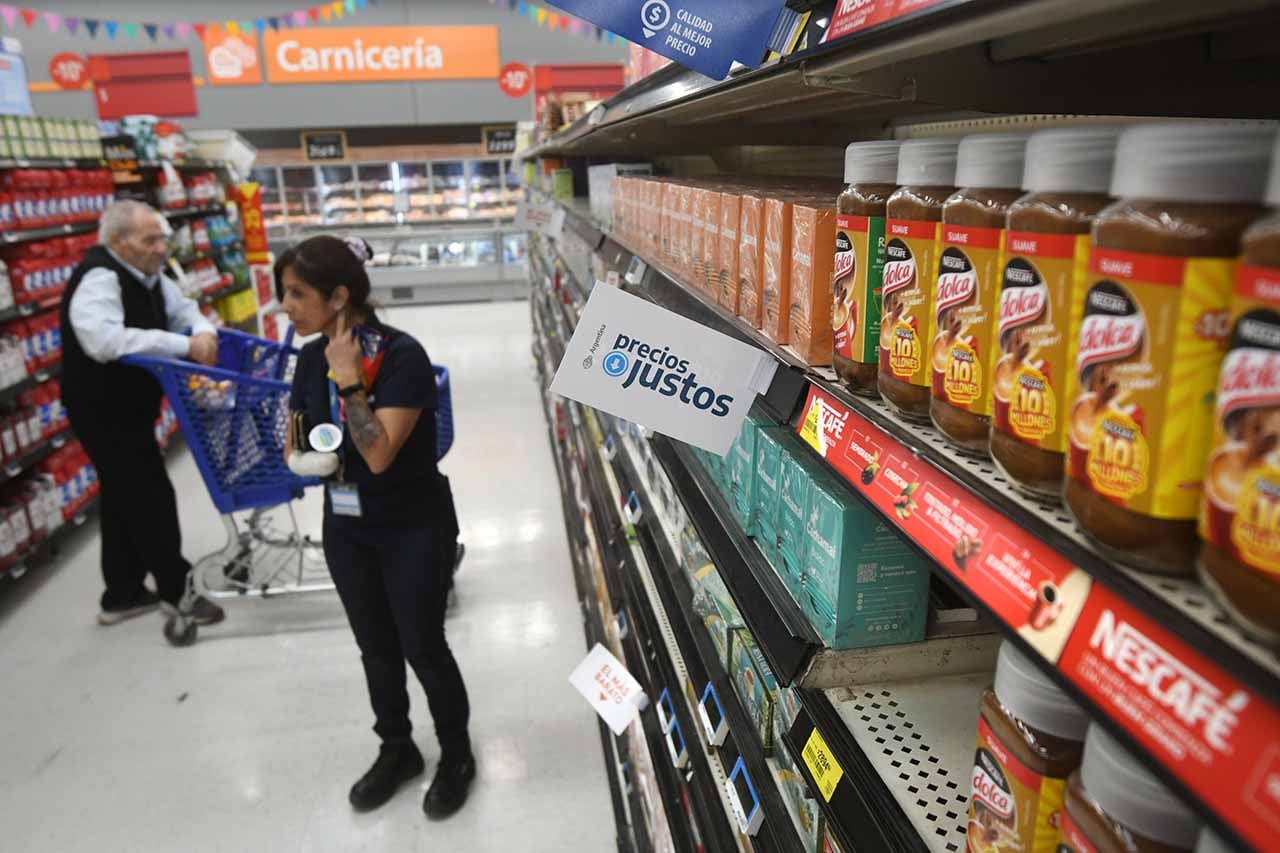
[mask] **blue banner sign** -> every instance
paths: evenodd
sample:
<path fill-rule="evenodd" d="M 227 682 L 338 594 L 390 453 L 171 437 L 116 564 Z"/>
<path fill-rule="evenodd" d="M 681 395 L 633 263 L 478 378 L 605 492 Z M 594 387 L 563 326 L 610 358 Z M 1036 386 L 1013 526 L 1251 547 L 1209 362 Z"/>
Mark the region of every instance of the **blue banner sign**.
<path fill-rule="evenodd" d="M 753 67 L 763 59 L 768 41 L 783 7 L 783 0 L 553 0 L 553 5 L 714 79 L 725 79 L 734 60 Z"/>

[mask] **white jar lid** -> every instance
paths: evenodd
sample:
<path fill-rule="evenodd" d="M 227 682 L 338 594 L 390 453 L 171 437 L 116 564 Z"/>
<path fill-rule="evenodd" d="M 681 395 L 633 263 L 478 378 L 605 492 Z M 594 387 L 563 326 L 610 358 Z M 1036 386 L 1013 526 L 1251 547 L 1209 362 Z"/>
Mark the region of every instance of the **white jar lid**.
<path fill-rule="evenodd" d="M 1275 125 L 1240 125 L 1168 122 L 1135 126 L 1124 131 L 1119 138 L 1110 194 L 1116 197 L 1210 203 L 1256 203 L 1262 200 L 1267 169 L 1275 140 Z"/>
<path fill-rule="evenodd" d="M 1174 847 L 1190 849 L 1195 845 L 1200 826 L 1198 819 L 1180 800 L 1131 756 L 1127 749 L 1095 722 L 1088 728 L 1081 769 L 1082 781 L 1087 792 L 1109 816 L 1135 832 Z"/>
<path fill-rule="evenodd" d="M 847 146 L 845 154 L 844 180 L 846 184 L 865 183 L 894 183 L 897 177 L 900 141 L 882 141 L 855 142 Z"/>
<path fill-rule="evenodd" d="M 959 144 L 955 181 L 958 187 L 987 188 L 1020 188 L 1023 180 L 1024 162 L 1027 134 L 977 134 L 964 137 Z"/>
<path fill-rule="evenodd" d="M 1089 715 L 1011 643 L 1005 640 L 1000 646 L 994 682 L 994 690 L 999 701 L 1028 726 L 1054 736 L 1076 741 L 1083 741 L 1090 722 Z"/>
<path fill-rule="evenodd" d="M 959 140 L 954 138 L 928 138 L 904 141 L 900 147 L 896 182 L 900 185 L 955 187 L 955 171 Z"/>
<path fill-rule="evenodd" d="M 1026 164 L 1022 187 L 1030 192 L 1058 192 L 1107 193 L 1111 183 L 1116 147 L 1121 131 L 1118 127 L 1101 126 L 1046 129 L 1032 134 L 1027 141 Z"/>

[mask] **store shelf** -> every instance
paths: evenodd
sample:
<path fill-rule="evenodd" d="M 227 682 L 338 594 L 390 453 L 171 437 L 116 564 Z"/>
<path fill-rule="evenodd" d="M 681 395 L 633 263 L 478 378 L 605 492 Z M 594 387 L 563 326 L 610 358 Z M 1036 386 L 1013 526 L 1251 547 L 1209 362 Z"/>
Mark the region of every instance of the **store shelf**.
<path fill-rule="evenodd" d="M 144 169 L 161 169 L 166 162 L 178 170 L 202 171 L 221 170 L 225 168 L 225 162 L 205 160 L 198 158 L 187 158 L 180 162 L 160 160 L 138 160 L 138 167 Z"/>
<path fill-rule="evenodd" d="M 197 301 L 202 305 L 208 305 L 222 298 L 252 289 L 252 283 L 245 283 L 239 284 L 233 283 L 213 290 L 206 292 L 200 294 Z"/>
<path fill-rule="evenodd" d="M 172 220 L 178 220 L 218 214 L 225 214 L 226 210 L 224 205 L 209 205 L 207 206 L 190 206 L 182 208 L 172 209 L 165 209 L 163 212 L 167 219 Z"/>
<path fill-rule="evenodd" d="M 1088 2 L 1073 0 L 944 0 L 772 65 L 718 82 L 673 64 L 625 89 L 589 115 L 515 158 L 525 160 L 546 155 L 624 155 L 650 157 L 744 145 L 841 146 L 854 139 L 882 137 L 887 125 L 995 113 L 1088 113 L 1096 115 L 1274 118 L 1273 95 L 1280 69 L 1261 34 L 1274 31 L 1280 12 L 1265 0 L 1226 0 L 1208 5 L 1195 0 Z"/>
<path fill-rule="evenodd" d="M 0 390 L 0 406 L 6 405 L 14 400 L 22 393 L 58 376 L 61 371 L 61 364 L 57 363 L 51 366 L 39 369 L 19 382 Z"/>
<path fill-rule="evenodd" d="M 0 573 L 0 588 L 5 587 L 27 575 L 31 569 L 47 564 L 57 553 L 59 547 L 71 532 L 83 526 L 98 508 L 100 498 L 95 496 L 81 502 L 70 519 L 58 528 L 44 540 L 30 548 L 20 556 L 14 565 Z"/>
<path fill-rule="evenodd" d="M 97 220 L 89 222 L 65 224 L 34 229 L 16 230 L 0 232 L 0 240 L 3 244 L 10 245 L 92 232 L 98 228 Z"/>
<path fill-rule="evenodd" d="M 18 168 L 26 169 L 30 168 L 85 169 L 104 169 L 107 163 L 101 158 L 37 158 L 33 159 L 19 158 L 5 158 L 0 160 L 0 170 Z"/>
<path fill-rule="evenodd" d="M 1280 811 L 1262 786 L 1273 760 L 1280 760 L 1280 656 L 1237 630 L 1199 583 L 1133 573 L 1097 555 L 1058 504 L 1027 499 L 1014 491 L 990 463 L 954 454 L 935 430 L 900 420 L 886 405 L 846 393 L 827 369 L 808 369 L 792 353 L 730 316 L 647 257 L 648 271 L 631 292 L 771 353 L 796 386 L 790 397 L 764 408 L 777 422 L 792 426 L 845 481 L 852 496 L 864 501 L 936 564 L 935 573 L 964 596 L 1162 775 L 1219 828 L 1261 847 L 1275 840 Z M 719 493 L 673 443 L 659 437 L 654 448 L 778 678 L 812 688 L 834 686 L 845 667 L 826 656 L 797 608 L 752 543 L 736 528 Z M 1141 650 L 1190 679 L 1179 688 L 1204 705 L 1196 712 L 1146 683 L 1119 650 L 1121 642 L 1129 655 Z M 1060 611 L 1042 630 L 1027 625 L 1034 602 L 1023 594 L 1051 582 L 1059 595 Z M 904 521 L 892 501 L 909 482 L 921 482 L 921 510 Z M 625 271 L 632 253 L 608 233 L 599 251 L 611 269 Z M 861 481 L 867 461 L 879 455 L 880 473 L 869 486 Z M 978 550 L 956 562 L 956 545 L 962 531 Z M 567 224 L 582 212 L 568 207 Z M 1224 750 L 1213 749 L 1211 739 L 1222 739 Z M 815 427 L 827 429 L 820 442 Z"/>
<path fill-rule="evenodd" d="M 0 466 L 0 484 L 6 483 L 20 476 L 37 465 L 55 451 L 62 448 L 74 437 L 68 426 L 50 437 L 42 439 L 36 446 L 30 449 L 18 459 Z"/>
<path fill-rule="evenodd" d="M 630 441 L 619 439 L 615 430 L 616 452 L 611 463 L 618 481 L 620 495 L 637 494 L 642 518 L 635 526 L 638 543 L 644 553 L 646 592 L 656 608 L 666 615 L 669 634 L 687 674 L 685 680 L 699 698 L 708 683 L 712 684 L 729 723 L 730 738 L 718 749 L 721 777 L 741 758 L 760 798 L 765 817 L 760 832 L 752 841 L 754 850 L 800 851 L 804 849 L 776 785 L 764 748 L 728 674 L 720 663 L 717 652 L 700 617 L 693 611 L 692 594 L 681 567 L 676 544 L 657 513 L 657 506 L 632 454 Z M 692 723 L 701 738 L 706 737 L 696 718 Z"/>

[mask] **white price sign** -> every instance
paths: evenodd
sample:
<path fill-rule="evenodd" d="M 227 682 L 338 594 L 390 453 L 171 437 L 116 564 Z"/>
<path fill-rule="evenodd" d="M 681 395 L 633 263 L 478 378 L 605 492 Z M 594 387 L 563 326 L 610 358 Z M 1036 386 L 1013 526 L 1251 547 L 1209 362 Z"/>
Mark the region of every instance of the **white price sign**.
<path fill-rule="evenodd" d="M 728 452 L 757 393 L 767 390 L 779 363 L 770 354 L 616 288 L 594 286 L 552 384 L 550 391 L 723 456 Z"/>
<path fill-rule="evenodd" d="M 521 201 L 518 206 L 517 214 L 514 224 L 516 228 L 529 231 L 535 231 L 553 239 L 559 238 L 562 233 L 565 219 L 565 210 L 555 204 Z"/>
<path fill-rule="evenodd" d="M 648 700 L 640 685 L 619 660 L 601 644 L 597 643 L 570 676 L 569 681 L 587 700 L 616 735 L 621 735 L 636 716 L 637 712 L 647 706 Z"/>

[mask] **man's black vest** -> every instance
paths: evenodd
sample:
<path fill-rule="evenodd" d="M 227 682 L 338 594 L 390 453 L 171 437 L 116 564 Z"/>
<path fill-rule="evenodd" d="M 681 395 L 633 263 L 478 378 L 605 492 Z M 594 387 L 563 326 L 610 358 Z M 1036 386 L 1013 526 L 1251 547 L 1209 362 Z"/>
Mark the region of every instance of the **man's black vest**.
<path fill-rule="evenodd" d="M 80 284 L 88 272 L 97 268 L 106 268 L 115 273 L 120 286 L 125 326 L 140 329 L 167 329 L 167 317 L 163 293 L 159 283 L 150 289 L 102 246 L 96 245 L 90 249 L 74 271 L 64 294 L 60 311 L 61 334 L 63 350 L 62 373 L 62 399 L 72 419 L 93 419 L 100 423 L 151 424 L 158 415 L 163 392 L 157 380 L 146 370 L 113 362 L 102 364 L 89 357 L 81 346 L 69 318 L 70 304 Z"/>

